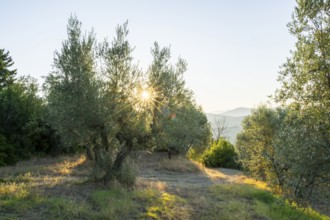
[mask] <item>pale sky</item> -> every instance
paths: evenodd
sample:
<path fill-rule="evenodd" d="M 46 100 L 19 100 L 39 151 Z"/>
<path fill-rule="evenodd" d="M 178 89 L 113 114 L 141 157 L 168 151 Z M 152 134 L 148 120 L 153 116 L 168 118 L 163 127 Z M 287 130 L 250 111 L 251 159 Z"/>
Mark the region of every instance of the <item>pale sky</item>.
<path fill-rule="evenodd" d="M 279 85 L 276 81 L 280 65 L 282 65 L 294 47 L 295 39 L 290 35 L 286 25 L 290 20 L 295 4 L 295 0 L 207 0 L 203 1 L 191 0 L 125 0 L 121 1 L 101 0 L 58 0 L 54 1 L 34 0 L 0 0 L 0 47 L 9 51 L 15 63 L 15 67 L 21 75 L 30 75 L 43 82 L 41 77 L 47 75 L 52 69 L 54 50 L 61 50 L 61 43 L 66 37 L 66 27 L 68 19 L 71 13 L 76 15 L 83 25 L 81 29 L 89 31 L 93 27 L 99 42 L 106 37 L 112 39 L 114 35 L 116 26 L 128 20 L 130 45 L 137 47 L 134 52 L 135 61 L 139 61 L 141 67 L 146 70 L 152 59 L 150 52 L 153 42 L 157 41 L 162 46 L 171 46 L 173 62 L 180 56 L 188 62 L 188 70 L 185 75 L 186 85 L 194 91 L 197 102 L 208 112 L 239 107 L 254 107 L 262 102 L 267 102 L 267 96 L 272 94 Z"/>

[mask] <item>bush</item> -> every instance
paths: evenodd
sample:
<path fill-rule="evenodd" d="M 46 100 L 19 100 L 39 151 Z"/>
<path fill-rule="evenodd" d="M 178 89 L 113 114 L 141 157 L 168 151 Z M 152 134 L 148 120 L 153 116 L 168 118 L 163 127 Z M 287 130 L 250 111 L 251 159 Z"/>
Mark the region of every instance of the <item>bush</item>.
<path fill-rule="evenodd" d="M 4 135 L 0 134 L 0 166 L 11 165 L 17 162 L 17 158 L 15 155 L 15 150 L 13 146 L 7 142 L 6 138 Z"/>
<path fill-rule="evenodd" d="M 233 168 L 239 168 L 239 164 L 236 162 L 237 156 L 237 154 L 234 147 L 229 141 L 224 139 L 219 139 L 221 140 L 214 141 L 208 149 L 203 153 L 202 157 L 202 161 L 205 166 L 210 167 L 214 167 Z"/>

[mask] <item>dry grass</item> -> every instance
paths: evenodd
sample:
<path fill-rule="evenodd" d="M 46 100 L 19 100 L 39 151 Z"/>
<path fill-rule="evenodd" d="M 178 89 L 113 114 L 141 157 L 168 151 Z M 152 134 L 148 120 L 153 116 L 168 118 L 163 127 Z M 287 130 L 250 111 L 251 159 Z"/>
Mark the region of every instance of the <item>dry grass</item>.
<path fill-rule="evenodd" d="M 124 188 L 120 185 L 105 186 L 101 184 L 85 182 L 89 175 L 89 165 L 85 160 L 84 156 L 65 157 L 35 160 L 23 162 L 14 167 L 6 167 L 0 168 L 0 219 L 135 219 L 253 219 L 330 219 L 320 215 L 311 209 L 305 210 L 294 208 L 275 197 L 268 191 L 265 184 L 244 176 L 242 172 L 229 169 L 209 169 L 183 158 L 175 158 L 171 161 L 159 154 L 146 154 L 140 159 L 139 170 L 139 175 L 133 189 Z"/>
<path fill-rule="evenodd" d="M 168 190 L 168 188 L 167 183 L 160 181 L 152 181 L 141 178 L 138 178 L 136 184 L 136 188 L 139 189 L 146 189 L 150 188 L 163 192 L 167 190 Z"/>
<path fill-rule="evenodd" d="M 260 189 L 269 191 L 271 190 L 265 182 L 261 181 L 251 178 L 244 176 L 237 179 L 238 184 L 239 183 L 242 183 L 252 185 L 257 188 Z"/>
<path fill-rule="evenodd" d="M 59 157 L 55 158 L 54 157 L 40 158 L 36 158 L 26 161 L 20 161 L 17 165 L 13 166 L 0 167 L 0 178 L 4 178 L 4 177 L 8 178 L 8 176 L 17 176 L 28 173 L 31 173 L 31 175 L 36 176 L 40 175 L 41 176 L 47 175 L 52 176 L 59 175 L 57 176 L 73 174 L 71 173 L 75 171 L 74 175 L 79 174 L 79 172 L 86 173 L 86 169 L 79 169 L 79 166 L 82 166 L 86 161 L 85 155 L 76 155 L 72 157 L 68 156 Z"/>
<path fill-rule="evenodd" d="M 64 160 L 63 162 L 59 163 L 55 166 L 54 167 L 54 171 L 52 172 L 62 175 L 68 175 L 72 174 L 73 170 L 73 168 L 75 168 L 81 165 L 86 162 L 86 157 L 85 155 L 81 155 L 76 158 L 78 159 L 72 160 Z"/>
<path fill-rule="evenodd" d="M 187 159 L 187 158 L 177 156 L 179 157 L 175 157 L 172 159 L 162 159 L 159 161 L 158 168 L 159 171 L 167 171 L 183 173 L 200 173 L 204 169 L 203 165 L 200 164 Z"/>
<path fill-rule="evenodd" d="M 0 195 L 15 195 L 16 191 L 27 190 L 25 191 L 37 190 L 42 191 L 65 185 L 70 185 L 85 182 L 88 177 L 88 173 L 85 168 L 81 167 L 85 162 L 85 156 L 81 155 L 78 155 L 73 157 L 69 157 L 34 159 L 27 161 L 20 162 L 15 166 L 0 167 L 1 178 L 0 185 Z"/>

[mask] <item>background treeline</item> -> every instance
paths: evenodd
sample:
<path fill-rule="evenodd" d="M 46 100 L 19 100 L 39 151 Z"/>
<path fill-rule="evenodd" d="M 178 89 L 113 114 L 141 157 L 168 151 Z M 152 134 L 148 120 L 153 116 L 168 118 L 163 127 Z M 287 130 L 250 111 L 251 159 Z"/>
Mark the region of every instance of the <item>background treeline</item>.
<path fill-rule="evenodd" d="M 30 77 L 22 77 L 18 79 L 15 77 L 17 72 L 15 69 L 12 69 L 13 61 L 8 52 L 3 49 L 0 49 L 0 132 L 0 165 L 4 165 L 13 164 L 20 159 L 24 159 L 34 154 L 56 154 L 62 151 L 61 145 L 56 133 L 46 121 L 45 119 L 46 113 L 44 102 L 38 95 L 38 86 L 35 80 Z"/>
<path fill-rule="evenodd" d="M 297 39 L 295 50 L 291 52 L 291 56 L 281 68 L 278 80 L 281 84 L 281 88 L 277 90 L 274 99 L 278 104 L 278 108 L 274 109 L 261 106 L 254 110 L 243 122 L 243 132 L 237 136 L 237 147 L 243 167 L 256 177 L 266 180 L 269 184 L 289 198 L 301 202 L 306 202 L 312 198 L 313 191 L 320 186 L 325 187 L 325 191 L 329 191 L 330 173 L 330 1 L 311 1 L 299 0 L 293 16 L 293 20 L 288 26 L 290 31 Z"/>

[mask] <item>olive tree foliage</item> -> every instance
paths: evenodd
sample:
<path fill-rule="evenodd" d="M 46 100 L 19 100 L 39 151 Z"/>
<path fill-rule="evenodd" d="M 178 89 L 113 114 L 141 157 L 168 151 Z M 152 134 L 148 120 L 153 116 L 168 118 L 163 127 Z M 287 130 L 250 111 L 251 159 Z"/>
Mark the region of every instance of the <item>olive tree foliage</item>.
<path fill-rule="evenodd" d="M 280 130 L 278 131 L 277 138 L 273 141 L 277 152 L 277 158 L 276 162 L 286 169 L 281 171 L 281 176 L 283 180 L 281 187 L 284 193 L 289 197 L 301 202 L 307 202 L 312 198 L 313 192 L 318 186 L 329 182 L 330 174 L 329 175 L 330 165 L 329 155 L 330 153 L 329 145 L 323 135 L 318 128 L 319 124 L 315 124 L 313 113 L 302 116 L 299 112 L 288 109 Z"/>
<path fill-rule="evenodd" d="M 297 5 L 293 14 L 293 20 L 288 25 L 291 34 L 297 38 L 296 47 L 291 56 L 282 67 L 278 79 L 281 84 L 281 88 L 276 91 L 276 101 L 289 104 L 293 102 L 298 107 L 313 107 L 323 109 L 329 108 L 330 96 L 330 47 L 330 1 L 326 0 L 297 0 Z"/>
<path fill-rule="evenodd" d="M 280 189 L 288 197 L 299 202 L 307 202 L 311 199 L 314 189 L 330 180 L 330 56 L 330 1 L 322 0 L 298 0 L 293 16 L 293 20 L 288 26 L 290 31 L 297 39 L 296 48 L 281 68 L 278 79 L 282 86 L 276 91 L 274 99 L 280 105 L 280 109 L 274 110 L 261 107 L 257 110 L 243 122 L 243 132 L 238 135 L 237 145 L 240 152 L 240 158 L 244 167 L 257 176 L 262 178 Z"/>
<path fill-rule="evenodd" d="M 148 117 L 148 106 L 145 106 L 141 97 L 142 73 L 137 66 L 132 63 L 133 59 L 132 55 L 133 49 L 127 40 L 128 31 L 126 22 L 124 25 L 117 27 L 116 36 L 112 43 L 105 41 L 100 45 L 100 54 L 104 64 L 104 71 L 102 72 L 104 79 L 101 93 L 103 97 L 102 102 L 104 114 L 107 121 L 106 127 L 108 128 L 108 133 L 112 134 L 109 139 L 109 148 L 110 154 L 116 153 L 116 157 L 113 162 L 111 171 L 117 175 L 120 170 L 125 159 L 133 149 L 138 149 L 146 147 L 149 139 L 149 131 L 150 117 Z M 106 174 L 110 175 L 111 173 Z"/>
<path fill-rule="evenodd" d="M 89 158 L 94 159 L 96 166 L 101 172 L 100 178 L 107 182 L 116 178 L 127 155 L 135 148 L 140 146 L 147 131 L 145 112 L 138 107 L 139 102 L 138 97 L 134 92 L 140 77 L 140 72 L 132 63 L 132 49 L 127 40 L 127 24 L 120 26 L 116 29 L 116 36 L 111 44 L 106 40 L 97 46 L 93 31 L 83 36 L 81 30 L 81 22 L 75 17 L 70 17 L 67 28 L 68 32 L 68 39 L 63 42 L 61 51 L 55 52 L 54 65 L 54 71 L 47 76 L 45 86 L 48 104 L 50 121 L 59 131 L 67 147 L 81 146 L 86 148 Z"/>
<path fill-rule="evenodd" d="M 68 39 L 63 41 L 61 51 L 55 51 L 53 70 L 46 78 L 44 88 L 46 92 L 49 112 L 49 120 L 52 124 L 59 132 L 64 142 L 67 147 L 86 146 L 91 140 L 95 134 L 91 134 L 92 127 L 100 121 L 103 116 L 99 114 L 98 97 L 98 83 L 95 70 L 95 38 L 93 33 L 83 36 L 81 32 L 81 23 L 74 17 L 70 17 L 67 28 Z"/>
<path fill-rule="evenodd" d="M 329 182 L 330 178 L 330 67 L 330 1 L 326 0 L 315 0 L 311 1 L 303 0 L 298 0 L 296 9 L 295 9 L 292 22 L 288 26 L 290 31 L 297 39 L 296 48 L 292 53 L 292 55 L 282 67 L 280 73 L 278 80 L 281 84 L 281 88 L 277 90 L 275 100 L 290 109 L 290 117 L 286 120 L 285 125 L 279 135 L 281 140 L 279 144 L 283 146 L 282 156 L 288 160 L 292 160 L 289 173 L 293 180 L 287 185 L 292 189 L 290 193 L 299 198 L 306 199 L 310 197 L 314 188 L 323 182 Z"/>
<path fill-rule="evenodd" d="M 291 33 L 297 38 L 296 47 L 291 56 L 282 67 L 278 79 L 281 84 L 281 88 L 276 91 L 275 99 L 279 104 L 290 107 L 290 109 L 296 112 L 305 123 L 310 123 L 305 126 L 318 131 L 322 137 L 321 139 L 325 142 L 327 146 L 330 146 L 330 51 L 330 1 L 326 0 L 315 0 L 311 1 L 303 0 L 297 0 L 297 6 L 293 14 L 293 20 L 288 26 Z"/>
<path fill-rule="evenodd" d="M 174 66 L 170 62 L 171 57 L 169 48 L 160 48 L 156 42 L 152 50 L 153 60 L 148 72 L 149 86 L 152 90 L 154 102 L 151 129 L 152 127 L 152 134 L 156 145 L 156 149 L 168 150 L 169 154 L 169 158 L 172 150 L 183 153 L 185 153 L 192 147 L 202 148 L 207 146 L 211 136 L 210 127 L 206 117 L 201 108 L 196 105 L 194 100 L 192 91 L 186 88 L 183 76 L 184 73 L 187 69 L 187 62 L 180 57 Z"/>
<path fill-rule="evenodd" d="M 284 168 L 277 157 L 277 149 L 273 142 L 277 139 L 277 134 L 280 129 L 285 113 L 281 109 L 274 110 L 262 105 L 252 111 L 250 115 L 245 118 L 242 123 L 243 131 L 237 135 L 237 139 L 236 146 L 238 150 L 241 164 L 247 170 L 255 177 L 265 180 L 275 186 L 279 186 L 283 185 L 283 177 L 281 172 Z"/>
<path fill-rule="evenodd" d="M 162 122 L 162 133 L 158 134 L 159 136 L 156 137 L 162 144 L 166 146 L 169 151 L 169 158 L 170 156 L 172 150 L 176 151 L 180 153 L 186 153 L 190 148 L 194 148 L 195 151 L 200 151 L 207 147 L 210 139 L 210 128 L 206 117 L 202 110 L 192 105 L 187 105 L 176 109 L 176 113 L 172 114 L 169 118 L 163 118 Z"/>

